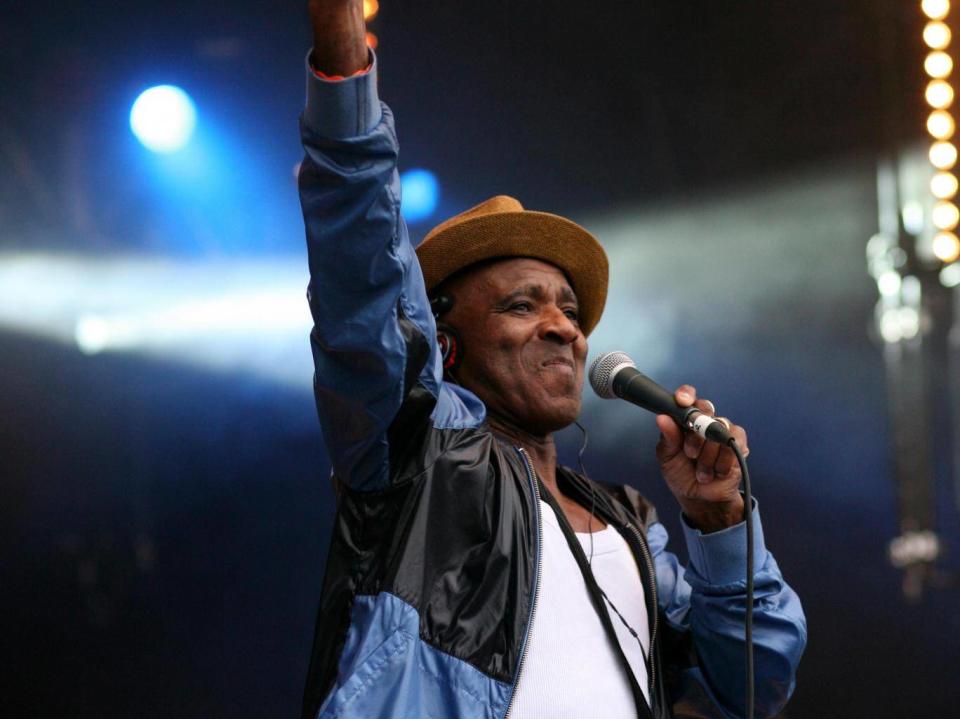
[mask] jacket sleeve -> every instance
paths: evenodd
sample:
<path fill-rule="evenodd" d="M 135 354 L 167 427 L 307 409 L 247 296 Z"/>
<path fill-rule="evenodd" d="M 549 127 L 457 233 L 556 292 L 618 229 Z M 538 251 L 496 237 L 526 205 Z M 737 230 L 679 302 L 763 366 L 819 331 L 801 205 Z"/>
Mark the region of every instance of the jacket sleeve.
<path fill-rule="evenodd" d="M 400 213 L 400 185 L 397 169 L 398 146 L 391 111 L 378 100 L 376 58 L 369 73 L 337 81 L 323 80 L 307 68 L 307 102 L 300 124 L 305 155 L 299 174 L 299 191 L 305 225 L 310 275 L 307 296 L 313 320 L 311 347 L 315 366 L 314 389 L 324 439 L 337 479 L 356 490 L 379 490 L 390 484 L 389 431 L 412 387 L 417 386 L 435 400 L 439 392 L 441 374 L 433 318 L 430 312 L 421 271 Z"/>
<path fill-rule="evenodd" d="M 671 692 L 677 716 L 740 717 L 745 716 L 745 658 L 744 621 L 746 602 L 745 562 L 746 552 L 746 523 L 716 533 L 704 534 L 689 525 L 681 518 L 691 561 L 684 570 L 676 556 L 665 550 L 668 537 L 663 524 L 655 523 L 648 530 L 648 541 L 655 560 L 660 611 L 671 629 L 691 640 L 695 661 L 674 670 L 675 684 Z M 759 513 L 755 505 L 753 513 L 754 529 L 754 605 L 753 628 L 755 674 L 755 717 L 775 716 L 786 703 L 794 689 L 796 669 L 806 643 L 806 622 L 798 596 L 785 582 L 774 558 L 765 547 Z"/>

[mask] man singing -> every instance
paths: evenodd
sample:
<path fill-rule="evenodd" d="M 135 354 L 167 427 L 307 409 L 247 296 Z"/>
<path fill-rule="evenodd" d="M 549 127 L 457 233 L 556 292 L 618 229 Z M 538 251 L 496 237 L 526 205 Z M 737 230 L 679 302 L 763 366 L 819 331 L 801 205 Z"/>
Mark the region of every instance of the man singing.
<path fill-rule="evenodd" d="M 608 270 L 605 252 L 589 232 L 561 216 L 525 210 L 514 198 L 497 196 L 437 226 L 414 252 L 401 216 L 396 141 L 391 111 L 377 99 L 376 58 L 367 50 L 361 0 L 310 0 L 315 45 L 308 59 L 307 101 L 300 128 L 306 154 L 299 177 L 308 246 L 316 402 L 339 496 L 304 703 L 303 718 L 515 717 L 737 717 L 745 715 L 744 637 L 746 532 L 738 466 L 732 451 L 683 431 L 667 415 L 656 418 L 662 437 L 655 451 L 664 480 L 680 504 L 690 563 L 684 568 L 666 548 L 667 534 L 651 506 L 632 487 L 596 483 L 557 464 L 553 433 L 576 421 L 580 408 L 588 336 L 600 320 L 607 293 Z M 758 512 L 754 511 L 756 716 L 774 716 L 789 698 L 807 634 L 801 606 L 764 545 Z M 685 384 L 675 392 L 676 402 L 713 414 L 715 407 Z M 731 434 L 746 449 L 745 430 L 733 424 Z"/>

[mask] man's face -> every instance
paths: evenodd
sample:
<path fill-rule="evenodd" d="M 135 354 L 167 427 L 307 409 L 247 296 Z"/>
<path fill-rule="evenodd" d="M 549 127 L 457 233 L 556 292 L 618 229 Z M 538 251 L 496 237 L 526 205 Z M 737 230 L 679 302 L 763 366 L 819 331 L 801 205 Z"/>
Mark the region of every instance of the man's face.
<path fill-rule="evenodd" d="M 577 298 L 561 270 L 543 261 L 526 258 L 511 258 L 480 266 L 453 280 L 446 290 L 454 299 L 453 308 L 442 320 L 457 329 L 464 341 L 463 361 L 456 372 L 456 380 L 483 400 L 490 412 L 530 433 L 544 435 L 570 425 L 579 414 L 587 343 L 577 321 L 578 311 Z"/>

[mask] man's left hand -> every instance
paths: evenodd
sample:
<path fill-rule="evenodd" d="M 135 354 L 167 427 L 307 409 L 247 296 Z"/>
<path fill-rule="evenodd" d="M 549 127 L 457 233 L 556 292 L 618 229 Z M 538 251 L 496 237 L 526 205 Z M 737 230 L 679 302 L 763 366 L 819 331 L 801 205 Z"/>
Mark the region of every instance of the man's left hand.
<path fill-rule="evenodd" d="M 691 524 L 706 533 L 720 530 L 743 521 L 743 500 L 739 490 L 741 472 L 734 452 L 728 447 L 705 440 L 691 431 L 683 431 L 668 415 L 657 415 L 656 422 L 662 436 L 655 450 L 663 476 Z M 696 388 L 690 385 L 683 385 L 675 391 L 676 402 L 683 407 L 695 406 L 706 415 L 715 416 L 715 407 L 709 400 L 696 398 Z M 746 430 L 730 422 L 729 431 L 745 456 L 748 452 Z"/>

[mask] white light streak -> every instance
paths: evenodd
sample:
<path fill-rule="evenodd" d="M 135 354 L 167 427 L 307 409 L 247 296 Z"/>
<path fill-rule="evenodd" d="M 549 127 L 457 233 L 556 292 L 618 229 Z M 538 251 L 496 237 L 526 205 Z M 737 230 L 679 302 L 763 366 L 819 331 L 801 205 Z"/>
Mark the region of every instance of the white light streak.
<path fill-rule="evenodd" d="M 230 261 L 178 261 L 138 257 L 105 260 L 37 254 L 17 255 L 0 255 L 0 326 L 70 344 L 86 354 L 133 352 L 225 371 L 246 372 L 309 390 L 312 368 L 308 339 L 312 324 L 305 297 L 307 272 L 302 258 Z"/>

